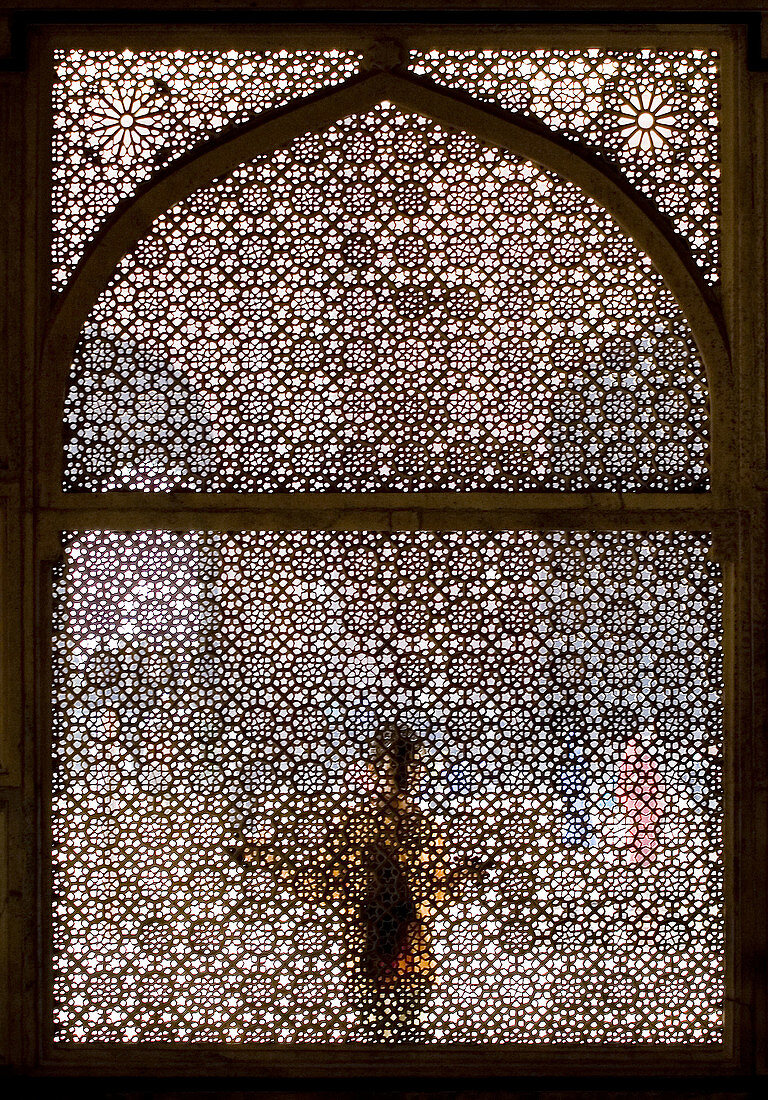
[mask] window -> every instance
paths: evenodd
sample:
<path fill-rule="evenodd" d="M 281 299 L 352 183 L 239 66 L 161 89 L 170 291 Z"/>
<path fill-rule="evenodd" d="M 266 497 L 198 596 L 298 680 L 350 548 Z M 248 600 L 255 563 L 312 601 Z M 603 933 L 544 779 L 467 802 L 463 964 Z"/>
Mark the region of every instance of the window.
<path fill-rule="evenodd" d="M 470 532 L 94 532 L 69 536 L 57 587 L 55 840 L 55 978 L 61 1041 L 616 1043 L 722 1043 L 722 913 L 720 569 L 708 559 L 709 538 L 698 534 L 621 532 Z M 237 863 L 227 852 L 244 838 Z"/>
<path fill-rule="evenodd" d="M 747 564 L 735 560 L 739 471 L 731 346 L 737 297 L 733 89 L 741 46 L 730 31 L 524 31 L 369 28 L 265 34 L 184 35 L 167 49 L 133 30 L 116 38 L 82 31 L 44 35 L 39 51 L 51 61 L 51 309 L 38 388 L 38 554 L 54 562 L 44 577 L 42 718 L 48 726 L 43 842 L 53 851 L 45 885 L 42 1022 L 47 1067 L 100 1067 L 115 1043 L 126 1066 L 206 1070 L 212 1056 L 245 1070 L 385 1071 L 517 1072 L 540 1066 L 664 1067 L 686 1057 L 700 1071 L 744 1064 L 740 938 L 734 779 L 747 756 L 738 684 L 745 652 Z"/>

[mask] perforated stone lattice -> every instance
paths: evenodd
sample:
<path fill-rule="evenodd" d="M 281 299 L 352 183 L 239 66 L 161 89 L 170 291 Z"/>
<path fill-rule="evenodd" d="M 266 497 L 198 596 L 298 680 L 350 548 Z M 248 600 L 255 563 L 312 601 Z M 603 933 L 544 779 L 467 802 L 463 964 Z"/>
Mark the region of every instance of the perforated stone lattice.
<path fill-rule="evenodd" d="M 722 989 L 720 569 L 708 557 L 709 537 L 689 534 L 448 533 L 93 533 L 69 535 L 55 587 L 54 672 L 54 945 L 57 1038 L 71 1042 L 189 1040 L 270 1042 L 720 1042 Z"/>
<path fill-rule="evenodd" d="M 709 50 L 660 51 L 652 50 L 626 51 L 595 49 L 586 51 L 568 50 L 460 50 L 413 53 L 411 61 L 413 72 L 480 99 L 539 119 L 551 128 L 597 150 L 670 217 L 709 280 L 717 279 L 719 248 L 720 179 L 719 124 L 719 62 L 717 52 Z"/>
<path fill-rule="evenodd" d="M 259 114 L 347 79 L 357 71 L 360 55 L 346 51 L 273 51 L 269 52 L 56 50 L 53 95 L 52 279 L 55 290 L 64 287 L 86 247 L 119 203 L 157 172 L 201 142 L 228 127 L 251 120 Z"/>
<path fill-rule="evenodd" d="M 53 95 L 53 286 L 64 287 L 85 248 L 121 200 L 166 165 L 215 132 L 355 75 L 361 54 L 336 50 L 267 52 L 56 50 Z M 595 147 L 670 218 L 710 280 L 717 275 L 719 194 L 718 59 L 712 50 L 494 50 L 413 52 L 411 71 L 486 101 L 536 117 L 552 129 Z"/>
<path fill-rule="evenodd" d="M 571 184 L 512 155 L 384 105 L 249 163 L 173 208 L 123 262 L 93 310 L 77 350 L 68 402 L 66 490 L 191 489 L 210 491 L 487 489 L 526 490 L 700 489 L 707 487 L 707 395 L 704 371 L 682 312 L 650 262 L 602 209 Z"/>

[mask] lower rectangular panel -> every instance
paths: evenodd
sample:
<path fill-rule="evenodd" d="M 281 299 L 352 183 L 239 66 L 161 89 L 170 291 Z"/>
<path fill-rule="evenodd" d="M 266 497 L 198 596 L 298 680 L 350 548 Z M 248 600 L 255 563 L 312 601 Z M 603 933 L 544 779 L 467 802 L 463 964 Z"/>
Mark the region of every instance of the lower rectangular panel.
<path fill-rule="evenodd" d="M 53 948 L 56 1041 L 61 1044 L 156 1044 L 266 1044 L 330 1044 L 339 1044 L 342 1062 L 360 1047 L 398 1046 L 409 1063 L 411 1044 L 465 1046 L 468 1072 L 479 1047 L 605 1044 L 621 1061 L 628 1046 L 694 1044 L 715 1054 L 723 1040 L 722 735 L 722 581 L 705 535 L 674 533 L 475 533 L 81 533 L 69 535 L 55 583 L 54 655 Z"/>

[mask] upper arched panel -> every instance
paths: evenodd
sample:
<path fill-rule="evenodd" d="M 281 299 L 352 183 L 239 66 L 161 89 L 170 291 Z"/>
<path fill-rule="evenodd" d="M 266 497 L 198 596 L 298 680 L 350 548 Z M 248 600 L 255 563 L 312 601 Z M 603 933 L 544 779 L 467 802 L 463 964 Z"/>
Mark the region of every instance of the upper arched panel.
<path fill-rule="evenodd" d="M 69 429 L 64 480 L 66 490 L 345 491 L 441 489 L 562 490 L 688 490 L 708 487 L 708 395 L 704 369 L 684 313 L 650 260 L 608 213 L 572 182 L 479 138 L 386 103 L 249 161 L 173 206 L 122 261 L 89 315 L 77 348 L 66 405 Z"/>
<path fill-rule="evenodd" d="M 56 291 L 66 286 L 88 246 L 118 205 L 201 141 L 323 89 L 337 88 L 357 74 L 370 43 L 370 32 L 343 48 L 313 47 L 245 50 L 195 49 L 56 49 L 53 94 L 52 281 Z M 584 40 L 567 48 L 507 48 L 509 43 L 462 48 L 453 34 L 450 49 L 426 33 L 408 36 L 410 48 L 399 53 L 409 72 L 537 121 L 599 153 L 670 218 L 708 280 L 717 279 L 719 208 L 718 56 L 716 50 L 696 48 L 668 36 L 665 49 L 646 47 L 624 31 L 620 48 L 585 48 Z"/>

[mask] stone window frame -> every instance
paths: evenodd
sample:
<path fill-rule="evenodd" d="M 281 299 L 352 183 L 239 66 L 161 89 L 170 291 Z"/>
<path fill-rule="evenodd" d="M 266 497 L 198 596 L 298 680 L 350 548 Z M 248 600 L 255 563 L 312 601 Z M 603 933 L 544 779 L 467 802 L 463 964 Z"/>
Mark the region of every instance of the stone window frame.
<path fill-rule="evenodd" d="M 3 622 L 2 646 L 3 708 L 0 809 L 8 833 L 0 867 L 8 882 L 0 966 L 13 990 L 1 1031 L 10 1064 L 53 1076 L 116 1073 L 115 1047 L 53 1045 L 50 1036 L 50 953 L 47 948 L 50 890 L 45 861 L 49 796 L 50 575 L 64 529 L 268 529 L 273 527 L 383 530 L 501 528 L 711 531 L 725 577 L 727 941 L 726 1039 L 723 1046 L 437 1046 L 433 1048 L 152 1046 L 119 1048 L 119 1073 L 290 1077 L 559 1075 L 734 1075 L 764 1067 L 765 977 L 755 972 L 765 953 L 766 751 L 759 736 L 765 712 L 765 495 L 768 485 L 761 336 L 766 299 L 764 241 L 766 83 L 755 63 L 754 37 L 743 23 L 622 25 L 609 20 L 580 25 L 509 24 L 510 13 L 496 11 L 496 26 L 420 21 L 418 26 L 376 23 L 376 12 L 330 27 L 328 12 L 305 25 L 237 24 L 236 11 L 226 25 L 155 24 L 139 10 L 131 27 L 28 25 L 23 63 L 0 77 L 0 96 L 7 167 L 0 225 L 9 293 L 6 317 L 6 413 L 1 470 Z M 360 103 L 360 90 L 329 92 L 311 103 L 213 140 L 197 158 L 172 165 L 114 217 L 59 303 L 52 303 L 49 284 L 50 87 L 53 47 L 234 48 L 360 44 L 367 48 L 398 35 L 443 44 L 559 46 L 713 46 L 723 57 L 723 265 L 720 286 L 708 294 L 675 245 L 663 221 L 638 204 L 611 174 L 547 138 L 549 166 L 602 196 L 658 264 L 693 325 L 709 374 L 712 402 L 712 488 L 705 494 L 530 493 L 320 494 L 82 494 L 61 492 L 61 411 L 71 348 L 79 326 L 119 256 L 176 194 L 256 151 L 260 140 L 276 144 L 286 137 L 285 120 L 321 126 Z M 538 135 L 491 110 L 458 103 L 377 66 L 367 79 L 369 93 L 436 116 L 451 103 L 451 122 L 467 117 L 474 132 L 533 154 Z"/>

